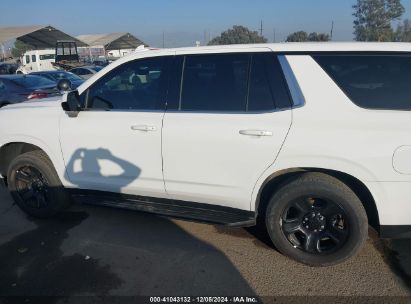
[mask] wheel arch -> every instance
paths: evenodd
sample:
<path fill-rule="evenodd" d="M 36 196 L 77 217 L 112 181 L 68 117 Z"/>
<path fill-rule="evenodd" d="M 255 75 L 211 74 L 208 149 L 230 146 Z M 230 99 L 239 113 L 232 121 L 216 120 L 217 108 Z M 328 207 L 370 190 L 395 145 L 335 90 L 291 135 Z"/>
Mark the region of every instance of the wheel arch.
<path fill-rule="evenodd" d="M 25 153 L 37 150 L 42 150 L 41 148 L 35 145 L 29 143 L 21 142 L 12 142 L 6 144 L 1 147 L 0 148 L 0 174 L 4 177 L 8 176 L 7 175 L 8 167 L 11 162 L 18 156 L 24 153 Z"/>
<path fill-rule="evenodd" d="M 375 229 L 379 234 L 380 230 L 380 224 L 378 210 L 375 200 L 371 192 L 363 182 L 357 178 L 347 173 L 330 169 L 318 168 L 306 168 L 302 167 L 300 168 L 292 168 L 279 171 L 274 173 L 266 178 L 259 190 L 257 196 L 255 208 L 258 217 L 260 218 L 265 215 L 265 210 L 271 196 L 284 184 L 298 175 L 308 172 L 317 172 L 326 174 L 336 178 L 347 185 L 360 199 L 366 211 L 368 219 L 369 225 Z"/>
<path fill-rule="evenodd" d="M 61 180 L 62 175 L 58 173 L 64 172 L 64 164 L 60 164 L 59 160 L 48 146 L 37 140 L 29 138 L 19 138 L 15 140 L 11 140 L 5 143 L 0 146 L 0 173 L 2 177 L 6 178 L 9 165 L 15 158 L 21 154 L 37 150 L 43 151 L 49 158 L 56 170 Z"/>

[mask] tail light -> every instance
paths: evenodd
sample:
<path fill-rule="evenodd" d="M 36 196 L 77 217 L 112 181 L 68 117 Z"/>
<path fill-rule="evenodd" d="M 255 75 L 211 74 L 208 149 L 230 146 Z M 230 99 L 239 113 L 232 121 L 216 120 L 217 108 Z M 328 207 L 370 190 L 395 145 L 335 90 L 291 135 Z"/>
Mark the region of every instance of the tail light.
<path fill-rule="evenodd" d="M 27 98 L 30 99 L 38 99 L 45 98 L 49 95 L 48 94 L 47 92 L 43 92 L 39 91 L 41 92 L 33 92 L 30 94 L 29 94 Z"/>

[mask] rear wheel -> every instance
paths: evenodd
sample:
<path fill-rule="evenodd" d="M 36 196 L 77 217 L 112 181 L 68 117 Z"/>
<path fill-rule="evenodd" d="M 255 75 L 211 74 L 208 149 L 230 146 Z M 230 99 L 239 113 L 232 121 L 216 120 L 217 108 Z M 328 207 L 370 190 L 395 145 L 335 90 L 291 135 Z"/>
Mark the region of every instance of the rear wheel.
<path fill-rule="evenodd" d="M 21 155 L 15 158 L 10 165 L 7 177 L 9 191 L 17 204 L 20 208 L 31 216 L 43 218 L 52 216 L 68 207 L 70 203 L 69 199 L 50 160 L 43 151 L 32 151 Z"/>
<path fill-rule="evenodd" d="M 266 214 L 266 224 L 269 235 L 277 249 L 284 254 L 302 263 L 314 266 L 327 266 L 343 262 L 356 254 L 361 248 L 366 240 L 368 231 L 367 216 L 361 201 L 349 187 L 337 179 L 323 173 L 306 173 L 290 181 L 274 194 L 269 203 Z"/>

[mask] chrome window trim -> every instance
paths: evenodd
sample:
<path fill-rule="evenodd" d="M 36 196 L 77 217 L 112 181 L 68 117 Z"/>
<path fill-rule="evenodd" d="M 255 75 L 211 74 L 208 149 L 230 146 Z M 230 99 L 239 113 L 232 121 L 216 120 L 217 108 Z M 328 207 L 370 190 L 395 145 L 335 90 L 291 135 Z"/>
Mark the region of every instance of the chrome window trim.
<path fill-rule="evenodd" d="M 290 92 L 293 105 L 293 108 L 297 107 L 301 107 L 305 105 L 305 99 L 301 89 L 289 63 L 285 55 L 279 55 L 278 58 L 279 61 L 284 74 L 284 76 L 288 86 Z"/>

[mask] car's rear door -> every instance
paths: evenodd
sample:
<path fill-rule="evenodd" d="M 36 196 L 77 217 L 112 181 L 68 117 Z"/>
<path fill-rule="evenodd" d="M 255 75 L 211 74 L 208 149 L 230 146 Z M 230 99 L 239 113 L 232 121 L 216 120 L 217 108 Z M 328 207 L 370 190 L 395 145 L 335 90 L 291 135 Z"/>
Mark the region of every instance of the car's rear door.
<path fill-rule="evenodd" d="M 222 54 L 203 54 L 177 53 L 176 62 L 181 62 L 180 76 L 169 90 L 175 97 L 169 96 L 168 106 L 163 123 L 163 137 L 162 148 L 165 184 L 167 193 L 174 199 L 207 203 L 249 210 L 253 188 L 260 175 L 273 163 L 285 139 L 291 123 L 290 99 L 277 57 L 266 48 L 257 48 L 248 52 L 231 50 Z"/>
<path fill-rule="evenodd" d="M 80 188 L 147 196 L 165 196 L 162 169 L 161 144 L 161 135 L 162 121 L 165 109 L 165 94 L 168 81 L 167 70 L 168 56 L 139 59 L 123 64 L 104 75 L 81 94 L 81 98 L 85 100 L 85 110 L 80 112 L 78 116 L 74 118 L 63 115 L 60 126 L 61 147 L 67 168 L 66 177 L 71 183 Z"/>

